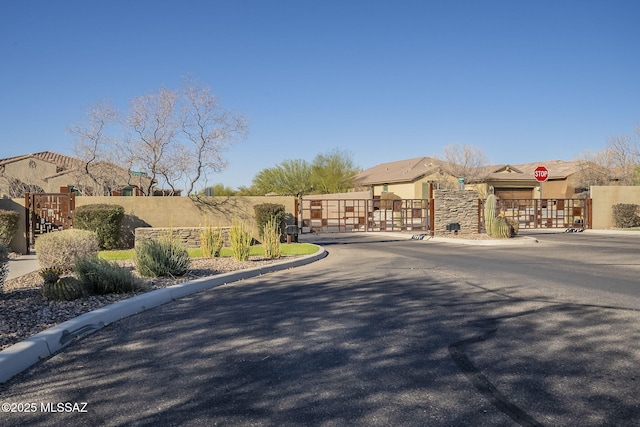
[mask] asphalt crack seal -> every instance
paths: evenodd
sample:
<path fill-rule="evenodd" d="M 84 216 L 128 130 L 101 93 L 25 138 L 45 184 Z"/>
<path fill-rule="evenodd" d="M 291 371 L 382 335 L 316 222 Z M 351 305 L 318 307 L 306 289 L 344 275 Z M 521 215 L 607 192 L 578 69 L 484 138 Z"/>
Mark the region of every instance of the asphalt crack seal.
<path fill-rule="evenodd" d="M 498 409 L 522 426 L 530 427 L 544 426 L 543 425 L 511 402 L 501 393 L 497 389 L 472 363 L 462 350 L 463 346 L 487 339 L 497 331 L 497 328 L 493 328 L 481 336 L 468 339 L 452 344 L 448 347 L 451 356 L 454 361 L 462 372 L 466 375 L 469 380 L 478 391 Z"/>

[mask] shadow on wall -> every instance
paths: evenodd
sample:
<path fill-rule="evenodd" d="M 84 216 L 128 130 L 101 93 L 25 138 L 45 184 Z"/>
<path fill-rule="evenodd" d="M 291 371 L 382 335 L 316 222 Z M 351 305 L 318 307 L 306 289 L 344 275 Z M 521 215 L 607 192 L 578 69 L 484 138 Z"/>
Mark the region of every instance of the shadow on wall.
<path fill-rule="evenodd" d="M 26 219 L 24 205 L 17 202 L 11 199 L 0 199 L 0 209 L 19 212 L 20 216 L 18 228 L 9 245 L 10 250 L 16 253 L 23 254 L 27 254 L 26 229 Z"/>
<path fill-rule="evenodd" d="M 151 225 L 137 216 L 132 214 L 125 214 L 122 223 L 121 234 L 120 236 L 119 247 L 124 249 L 129 248 L 133 248 L 135 244 L 135 229 L 142 227 L 151 227 Z"/>

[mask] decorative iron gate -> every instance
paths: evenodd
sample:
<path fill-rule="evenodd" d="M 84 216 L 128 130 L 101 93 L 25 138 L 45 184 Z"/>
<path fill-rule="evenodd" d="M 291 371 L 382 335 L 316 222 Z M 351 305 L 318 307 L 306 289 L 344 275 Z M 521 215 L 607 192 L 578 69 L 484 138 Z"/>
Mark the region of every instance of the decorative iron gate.
<path fill-rule="evenodd" d="M 583 229 L 590 228 L 591 220 L 591 199 L 499 199 L 497 202 L 497 211 L 506 217 L 516 219 L 519 223 L 521 228 L 570 228 Z"/>
<path fill-rule="evenodd" d="M 35 240 L 38 236 L 49 232 L 72 228 L 73 223 L 72 218 L 73 211 L 75 208 L 75 194 L 71 193 L 26 193 L 25 199 L 27 248 L 29 252 L 33 247 Z"/>
<path fill-rule="evenodd" d="M 428 231 L 430 226 L 429 201 L 424 199 L 383 200 L 377 199 L 309 199 L 301 198 L 300 213 L 302 233 L 316 232 L 321 233 L 330 233 L 368 231 Z"/>

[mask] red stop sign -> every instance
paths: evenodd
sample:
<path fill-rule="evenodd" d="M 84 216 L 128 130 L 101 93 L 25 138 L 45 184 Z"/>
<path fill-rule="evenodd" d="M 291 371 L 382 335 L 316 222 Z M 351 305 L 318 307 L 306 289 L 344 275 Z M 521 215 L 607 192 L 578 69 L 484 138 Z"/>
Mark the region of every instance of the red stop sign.
<path fill-rule="evenodd" d="M 539 182 L 544 182 L 548 180 L 549 174 L 548 169 L 544 166 L 538 166 L 534 171 L 534 175 L 535 179 Z"/>

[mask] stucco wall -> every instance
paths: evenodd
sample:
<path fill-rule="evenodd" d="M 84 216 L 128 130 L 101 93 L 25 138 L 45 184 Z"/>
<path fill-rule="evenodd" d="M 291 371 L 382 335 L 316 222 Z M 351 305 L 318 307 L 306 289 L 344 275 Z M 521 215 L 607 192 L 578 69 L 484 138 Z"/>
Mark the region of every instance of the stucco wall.
<path fill-rule="evenodd" d="M 53 190 L 49 188 L 49 185 L 45 178 L 50 176 L 56 174 L 56 166 L 50 163 L 34 158 L 25 159 L 5 164 L 4 176 L 14 178 L 24 182 L 36 184 L 41 187 L 46 191 L 55 192 L 59 191 L 59 189 Z M 9 188 L 1 188 L 0 191 L 3 194 L 9 194 Z"/>
<path fill-rule="evenodd" d="M 640 205 L 640 186 L 592 186 L 590 190 L 592 201 L 592 229 L 608 229 L 614 227 L 612 211 L 614 205 L 622 203 L 629 204 L 636 204 Z"/>
<path fill-rule="evenodd" d="M 402 183 L 398 184 L 387 184 L 387 192 L 392 193 L 404 199 L 409 199 L 414 198 L 414 187 L 413 183 Z M 379 196 L 384 193 L 384 186 L 380 185 L 373 188 L 374 196 Z"/>
<path fill-rule="evenodd" d="M 154 197 L 82 196 L 76 198 L 76 208 L 80 206 L 103 203 L 121 205 L 125 211 L 125 220 L 123 226 L 127 239 L 133 244 L 135 227 L 195 227 L 208 226 L 225 227 L 231 225 L 233 218 L 238 218 L 249 227 L 254 237 L 258 237 L 254 206 L 265 203 L 280 204 L 285 205 L 285 211 L 293 220 L 295 205 L 295 197 L 205 197 L 198 201 L 185 197 Z M 20 229 L 11 243 L 11 250 L 20 253 L 26 253 L 26 244 L 24 210 L 24 199 L 0 199 L 0 209 L 15 210 L 21 213 Z"/>

